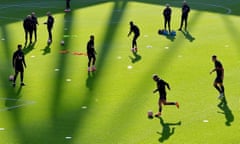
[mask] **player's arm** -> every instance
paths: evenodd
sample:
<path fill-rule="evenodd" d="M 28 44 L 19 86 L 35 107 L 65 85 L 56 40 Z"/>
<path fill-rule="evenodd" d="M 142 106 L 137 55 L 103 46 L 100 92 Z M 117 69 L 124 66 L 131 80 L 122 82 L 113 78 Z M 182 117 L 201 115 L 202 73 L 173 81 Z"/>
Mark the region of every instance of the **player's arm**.
<path fill-rule="evenodd" d="M 132 32 L 132 28 L 130 28 L 130 30 L 128 34 L 128 38 L 130 36 Z"/>
<path fill-rule="evenodd" d="M 216 71 L 216 68 L 212 70 L 211 69 L 210 74 L 211 74 Z"/>
<path fill-rule="evenodd" d="M 26 69 L 25 57 L 23 55 L 23 63 Z"/>
<path fill-rule="evenodd" d="M 155 93 L 160 90 L 158 88 L 154 90 L 153 93 Z"/>
<path fill-rule="evenodd" d="M 166 82 L 165 82 L 168 89 L 171 90 L 170 85 Z"/>

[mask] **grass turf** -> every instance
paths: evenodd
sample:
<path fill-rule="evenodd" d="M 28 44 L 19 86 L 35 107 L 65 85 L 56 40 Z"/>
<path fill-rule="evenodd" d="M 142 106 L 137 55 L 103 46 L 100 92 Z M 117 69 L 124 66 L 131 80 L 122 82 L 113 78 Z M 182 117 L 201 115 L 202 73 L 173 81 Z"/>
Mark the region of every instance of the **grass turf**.
<path fill-rule="evenodd" d="M 186 144 L 219 143 L 230 143 L 235 144 L 239 143 L 239 92 L 238 88 L 239 82 L 238 73 L 240 69 L 238 66 L 240 62 L 238 45 L 239 31 L 238 27 L 239 19 L 238 0 L 225 2 L 213 0 L 197 2 L 188 1 L 192 9 L 189 18 L 189 34 L 178 32 L 175 38 L 157 35 L 157 30 L 163 27 L 162 11 L 166 2 L 170 3 L 173 9 L 172 20 L 172 28 L 176 31 L 179 25 L 181 1 L 157 1 L 153 0 L 147 1 L 72 1 L 72 12 L 67 14 L 63 12 L 65 2 L 40 0 L 23 2 L 19 0 L 14 0 L 10 2 L 2 0 L 0 4 L 1 27 L 0 38 L 4 38 L 0 43 L 0 70 L 1 74 L 0 81 L 0 112 L 1 116 L 0 123 L 0 143 L 17 143 L 21 144 L 56 143 L 60 144 L 69 143 L 77 144 L 82 143 L 134 143 L 138 144 L 161 143 L 182 143 Z M 26 56 L 27 68 L 25 72 L 25 80 L 26 86 L 13 88 L 8 80 L 8 76 L 13 73 L 11 65 L 11 57 L 18 43 L 24 43 L 24 33 L 22 27 L 22 19 L 34 10 L 39 18 L 38 35 L 38 41 L 32 46 L 27 46 L 24 50 Z M 157 113 L 157 106 L 158 94 L 152 94 L 155 84 L 151 77 L 153 73 L 157 73 L 164 79 L 169 82 L 172 89 L 168 94 L 168 101 L 179 101 L 180 109 L 164 106 L 162 119 L 155 118 L 151 120 L 147 119 L 147 111 L 152 110 Z M 211 59 L 212 54 L 217 55 L 225 67 L 225 84 L 227 104 L 218 108 L 217 91 L 211 86 L 215 75 L 208 75 L 213 66 Z M 97 72 L 90 75 L 87 72 L 87 57 L 72 55 L 75 51 L 84 52 L 90 34 L 94 34 L 96 38 L 97 62 Z M 138 41 L 139 47 L 139 56 L 135 57 L 130 50 L 132 37 L 127 37 L 130 19 L 134 21 L 141 29 L 141 35 Z M 50 10 L 56 20 L 53 32 L 53 43 L 48 47 L 46 42 L 47 38 L 46 26 L 42 24 L 46 19 L 45 13 Z M 60 54 L 60 50 L 69 50 L 68 54 Z M 60 45 L 61 40 L 65 40 L 65 46 Z M 65 137 L 72 137 L 70 140 Z M 127 68 L 132 65 L 132 69 Z M 70 83 L 66 79 L 71 79 Z"/>

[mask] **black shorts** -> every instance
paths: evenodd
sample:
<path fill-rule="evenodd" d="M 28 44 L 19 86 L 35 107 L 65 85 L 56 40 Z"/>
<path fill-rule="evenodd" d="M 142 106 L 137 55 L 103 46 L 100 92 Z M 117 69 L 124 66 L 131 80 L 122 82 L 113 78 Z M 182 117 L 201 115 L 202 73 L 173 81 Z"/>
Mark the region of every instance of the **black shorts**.
<path fill-rule="evenodd" d="M 135 42 L 140 35 L 141 34 L 139 34 L 135 34 L 133 38 L 133 39 Z"/>
<path fill-rule="evenodd" d="M 166 100 L 166 93 L 160 93 L 160 95 L 159 99 L 162 100 Z"/>
<path fill-rule="evenodd" d="M 214 82 L 217 83 L 223 83 L 223 79 L 220 77 L 216 77 Z"/>
<path fill-rule="evenodd" d="M 23 66 L 19 65 L 16 65 L 15 67 L 15 71 L 18 72 L 24 72 L 24 70 Z"/>
<path fill-rule="evenodd" d="M 95 54 L 91 53 L 88 53 L 88 58 L 89 60 L 93 58 L 93 59 L 97 59 L 96 58 Z"/>

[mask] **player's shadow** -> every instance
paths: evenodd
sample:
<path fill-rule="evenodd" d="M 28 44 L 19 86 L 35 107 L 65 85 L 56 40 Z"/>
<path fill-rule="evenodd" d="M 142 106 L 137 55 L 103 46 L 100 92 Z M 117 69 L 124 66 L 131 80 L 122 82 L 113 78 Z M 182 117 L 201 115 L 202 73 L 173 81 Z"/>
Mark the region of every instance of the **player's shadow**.
<path fill-rule="evenodd" d="M 24 45 L 23 51 L 25 55 L 32 51 L 34 49 L 36 42 L 32 42 L 34 43 L 29 43 L 28 45 Z"/>
<path fill-rule="evenodd" d="M 181 30 L 181 31 L 185 37 L 187 39 L 191 42 L 193 42 L 195 39 L 196 38 L 192 36 L 189 32 L 189 31 L 186 30 L 186 31 Z"/>
<path fill-rule="evenodd" d="M 51 48 L 50 47 L 51 43 L 48 43 L 44 49 L 41 50 L 43 51 L 42 55 L 46 55 L 50 53 L 51 53 Z"/>
<path fill-rule="evenodd" d="M 161 117 L 159 117 L 161 126 L 162 126 L 162 132 L 158 132 L 156 133 L 162 136 L 159 138 L 159 142 L 161 142 L 161 143 L 169 139 L 171 135 L 172 136 L 173 135 L 175 131 L 175 127 L 173 126 L 179 126 L 181 125 L 181 121 L 174 123 L 168 123 L 164 122 L 163 118 Z"/>
<path fill-rule="evenodd" d="M 161 36 L 164 36 L 168 39 L 173 42 L 176 38 L 176 35 L 170 34 L 165 32 L 161 33 L 163 32 L 159 32 L 162 30 L 158 30 L 158 34 Z"/>
<path fill-rule="evenodd" d="M 8 96 L 5 103 L 5 106 L 8 107 L 8 108 L 10 111 L 12 107 L 13 109 L 17 104 L 18 100 L 22 97 L 20 95 L 22 88 L 22 86 L 20 86 L 17 91 L 12 93 L 12 95 Z"/>
<path fill-rule="evenodd" d="M 166 35 L 166 38 L 173 42 L 175 40 L 175 36 L 173 35 Z"/>
<path fill-rule="evenodd" d="M 219 112 L 217 113 L 221 113 L 225 115 L 226 120 L 225 124 L 227 125 L 225 126 L 231 126 L 231 124 L 234 120 L 234 116 L 232 112 L 227 103 L 227 101 L 225 97 L 221 100 L 221 102 L 217 105 L 222 111 L 223 112 Z"/>
<path fill-rule="evenodd" d="M 141 58 L 141 55 L 137 54 L 139 53 L 133 52 L 133 56 L 129 56 L 130 59 L 132 63 L 135 63 L 141 60 L 142 56 Z"/>
<path fill-rule="evenodd" d="M 88 76 L 86 80 L 86 87 L 90 90 L 92 90 L 94 82 L 95 72 L 88 72 Z"/>

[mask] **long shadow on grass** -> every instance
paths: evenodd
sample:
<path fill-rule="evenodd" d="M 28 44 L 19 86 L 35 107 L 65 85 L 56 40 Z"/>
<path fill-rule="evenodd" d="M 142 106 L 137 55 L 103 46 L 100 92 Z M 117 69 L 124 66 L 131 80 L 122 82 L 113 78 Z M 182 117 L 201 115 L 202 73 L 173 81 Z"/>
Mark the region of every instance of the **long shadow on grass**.
<path fill-rule="evenodd" d="M 185 37 L 185 38 L 191 42 L 193 42 L 195 39 L 195 37 L 191 35 L 191 33 L 190 32 L 186 30 L 186 31 L 183 30 L 181 31 L 182 33 Z"/>
<path fill-rule="evenodd" d="M 141 58 L 141 55 L 135 52 L 132 52 L 133 56 L 129 56 L 130 59 L 132 63 L 135 63 L 141 60 L 142 56 Z"/>
<path fill-rule="evenodd" d="M 36 43 L 36 41 L 34 41 L 34 42 L 30 44 L 29 42 L 29 44 L 24 46 L 23 49 L 24 54 L 26 55 L 31 52 L 34 48 Z"/>
<path fill-rule="evenodd" d="M 169 139 L 175 132 L 175 126 L 179 126 L 181 125 L 181 121 L 174 123 L 168 123 L 164 122 L 163 118 L 161 117 L 159 117 L 161 126 L 162 126 L 162 132 L 156 132 L 160 135 L 162 136 L 159 138 L 159 142 L 163 142 Z"/>
<path fill-rule="evenodd" d="M 223 111 L 221 112 L 217 112 L 223 114 L 224 114 L 226 119 L 226 123 L 225 121 L 226 126 L 231 126 L 231 124 L 234 120 L 234 116 L 230 108 L 227 103 L 226 97 L 225 96 L 217 106 Z"/>

